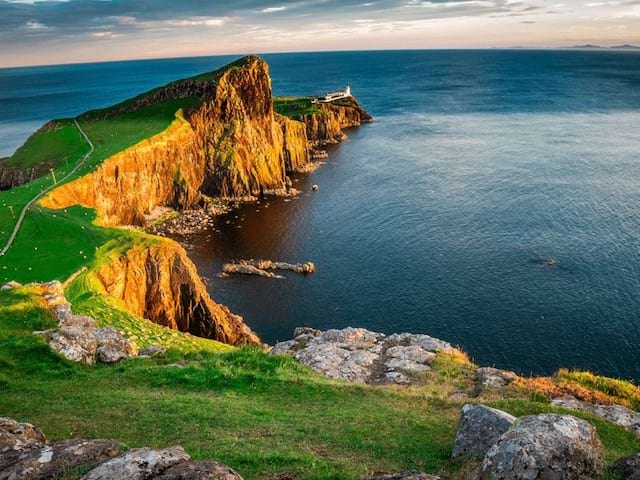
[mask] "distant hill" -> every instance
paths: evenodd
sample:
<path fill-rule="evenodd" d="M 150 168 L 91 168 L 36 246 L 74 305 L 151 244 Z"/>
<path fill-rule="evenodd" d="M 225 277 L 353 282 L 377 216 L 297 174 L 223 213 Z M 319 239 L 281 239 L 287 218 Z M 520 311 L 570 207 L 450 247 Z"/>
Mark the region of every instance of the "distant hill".
<path fill-rule="evenodd" d="M 636 46 L 628 44 L 621 45 L 608 47 L 603 47 L 598 45 L 587 44 L 583 45 L 577 45 L 568 48 L 575 49 L 599 49 L 622 50 L 640 50 L 640 46 Z"/>

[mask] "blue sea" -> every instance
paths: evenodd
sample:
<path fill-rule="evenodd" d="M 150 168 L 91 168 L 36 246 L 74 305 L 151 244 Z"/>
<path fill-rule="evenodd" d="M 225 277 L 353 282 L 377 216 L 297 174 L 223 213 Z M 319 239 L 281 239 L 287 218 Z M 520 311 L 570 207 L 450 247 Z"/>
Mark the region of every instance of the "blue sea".
<path fill-rule="evenodd" d="M 240 314 L 268 343 L 289 338 L 295 326 L 306 325 L 324 329 L 357 326 L 384 332 L 410 331 L 431 334 L 461 346 L 477 363 L 513 369 L 521 373 L 548 374 L 561 367 L 588 369 L 604 374 L 640 380 L 640 58 L 639 52 L 491 50 L 483 51 L 393 51 L 265 55 L 271 66 L 274 92 L 280 95 L 309 95 L 336 89 L 347 83 L 376 121 L 349 132 L 349 141 L 332 149 L 326 165 L 309 175 L 296 176 L 296 186 L 304 192 L 297 200 L 269 199 L 219 218 L 214 228 L 182 240 L 208 283 L 213 298 Z M 0 70 L 0 156 L 9 154 L 42 122 L 114 103 L 168 81 L 220 67 L 235 57 L 209 57 L 11 69 Z M 314 261 L 318 272 L 308 276 L 288 275 L 284 280 L 219 276 L 223 261 L 249 257 L 289 261 Z"/>

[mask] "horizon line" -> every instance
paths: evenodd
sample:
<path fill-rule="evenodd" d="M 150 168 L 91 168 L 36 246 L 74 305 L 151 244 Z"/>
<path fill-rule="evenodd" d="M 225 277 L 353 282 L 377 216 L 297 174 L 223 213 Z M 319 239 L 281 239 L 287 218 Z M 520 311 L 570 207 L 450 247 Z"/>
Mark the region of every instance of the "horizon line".
<path fill-rule="evenodd" d="M 623 46 L 629 46 L 633 52 L 636 48 L 640 53 L 640 47 L 631 43 L 623 43 L 612 46 L 603 46 L 595 44 L 588 44 L 569 46 L 521 46 L 497 47 L 442 47 L 420 48 L 399 48 L 353 49 L 303 50 L 288 50 L 269 52 L 218 53 L 206 55 L 156 56 L 137 58 L 129 58 L 89 61 L 36 64 L 23 64 L 7 66 L 0 66 L 0 70 L 47 67 L 100 64 L 165 60 L 190 59 L 216 57 L 236 57 L 240 58 L 250 55 L 264 56 L 269 55 L 329 53 L 370 52 L 391 52 L 414 51 L 475 51 L 518 50 L 540 51 L 557 50 L 582 50 L 605 51 L 624 51 Z"/>

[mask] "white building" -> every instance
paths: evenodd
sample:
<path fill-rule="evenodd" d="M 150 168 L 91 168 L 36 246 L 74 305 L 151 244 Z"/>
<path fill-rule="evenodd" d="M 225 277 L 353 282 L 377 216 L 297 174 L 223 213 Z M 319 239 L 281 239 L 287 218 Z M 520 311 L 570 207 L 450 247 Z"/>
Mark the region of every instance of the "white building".
<path fill-rule="evenodd" d="M 344 91 L 339 91 L 327 93 L 321 97 L 312 97 L 311 99 L 312 103 L 326 103 L 345 98 L 348 98 L 352 96 L 351 91 L 351 87 L 347 84 Z"/>

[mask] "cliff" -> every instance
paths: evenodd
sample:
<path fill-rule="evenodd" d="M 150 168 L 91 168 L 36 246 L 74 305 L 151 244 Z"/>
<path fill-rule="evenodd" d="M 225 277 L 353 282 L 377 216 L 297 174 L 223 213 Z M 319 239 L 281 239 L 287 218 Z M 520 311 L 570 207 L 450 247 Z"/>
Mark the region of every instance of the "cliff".
<path fill-rule="evenodd" d="M 163 240 L 145 248 L 135 247 L 103 264 L 93 272 L 106 293 L 122 301 L 128 311 L 163 326 L 192 334 L 201 337 L 213 339 L 229 344 L 260 344 L 260 340 L 244 323 L 242 317 L 232 314 L 228 308 L 212 301 L 193 264 L 183 249 L 175 241 Z"/>
<path fill-rule="evenodd" d="M 89 174 L 53 190 L 40 202 L 45 207 L 59 209 L 78 204 L 97 210 L 97 223 L 104 226 L 143 225 L 147 214 L 158 206 L 170 206 L 176 209 L 190 208 L 202 201 L 202 195 L 239 198 L 275 190 L 286 191 L 287 172 L 301 170 L 310 160 L 309 151 L 313 146 L 336 142 L 346 137 L 342 130 L 372 119 L 355 101 L 344 101 L 340 105 L 324 104 L 320 113 L 295 119 L 280 115 L 274 109 L 268 65 L 258 57 L 249 56 L 211 74 L 173 83 L 109 109 L 84 115 L 80 123 L 137 109 L 171 98 L 199 98 L 197 105 L 184 112 L 178 111 L 175 119 L 167 129 L 108 158 Z M 129 311 L 164 326 L 229 343 L 259 343 L 259 339 L 248 329 L 241 319 L 210 299 L 193 265 L 178 244 L 164 242 L 159 246 L 134 249 L 100 267 L 97 275 L 108 294 L 123 301 Z"/>
<path fill-rule="evenodd" d="M 191 207 L 200 200 L 200 192 L 211 196 L 242 197 L 285 188 L 287 172 L 299 170 L 310 161 L 309 147 L 338 142 L 346 138 L 343 130 L 372 120 L 370 116 L 353 100 L 344 100 L 339 104 L 321 104 L 322 112 L 293 119 L 278 114 L 274 111 L 268 65 L 257 57 L 251 56 L 233 64 L 217 76 L 217 81 L 202 82 L 209 89 L 204 93 L 200 105 L 184 115 L 180 114 L 168 129 L 109 158 L 93 172 L 53 191 L 41 203 L 48 208 L 61 208 L 78 203 L 97 210 L 101 225 L 142 225 L 145 215 L 161 204 L 180 209 Z M 147 104 L 149 100 L 144 96 L 125 104 L 132 108 Z M 149 96 L 162 99 L 167 95 L 160 90 L 154 90 Z M 179 95 L 175 90 L 179 82 L 171 85 L 172 94 Z M 188 82 L 189 94 L 194 92 L 193 82 Z"/>
<path fill-rule="evenodd" d="M 352 98 L 348 98 L 332 103 L 323 103 L 316 105 L 322 112 L 318 114 L 307 114 L 295 118 L 304 123 L 306 128 L 306 134 L 312 146 L 322 146 L 342 142 L 347 138 L 343 130 L 359 126 L 363 123 L 369 123 L 374 119 L 360 106 L 356 100 Z"/>

